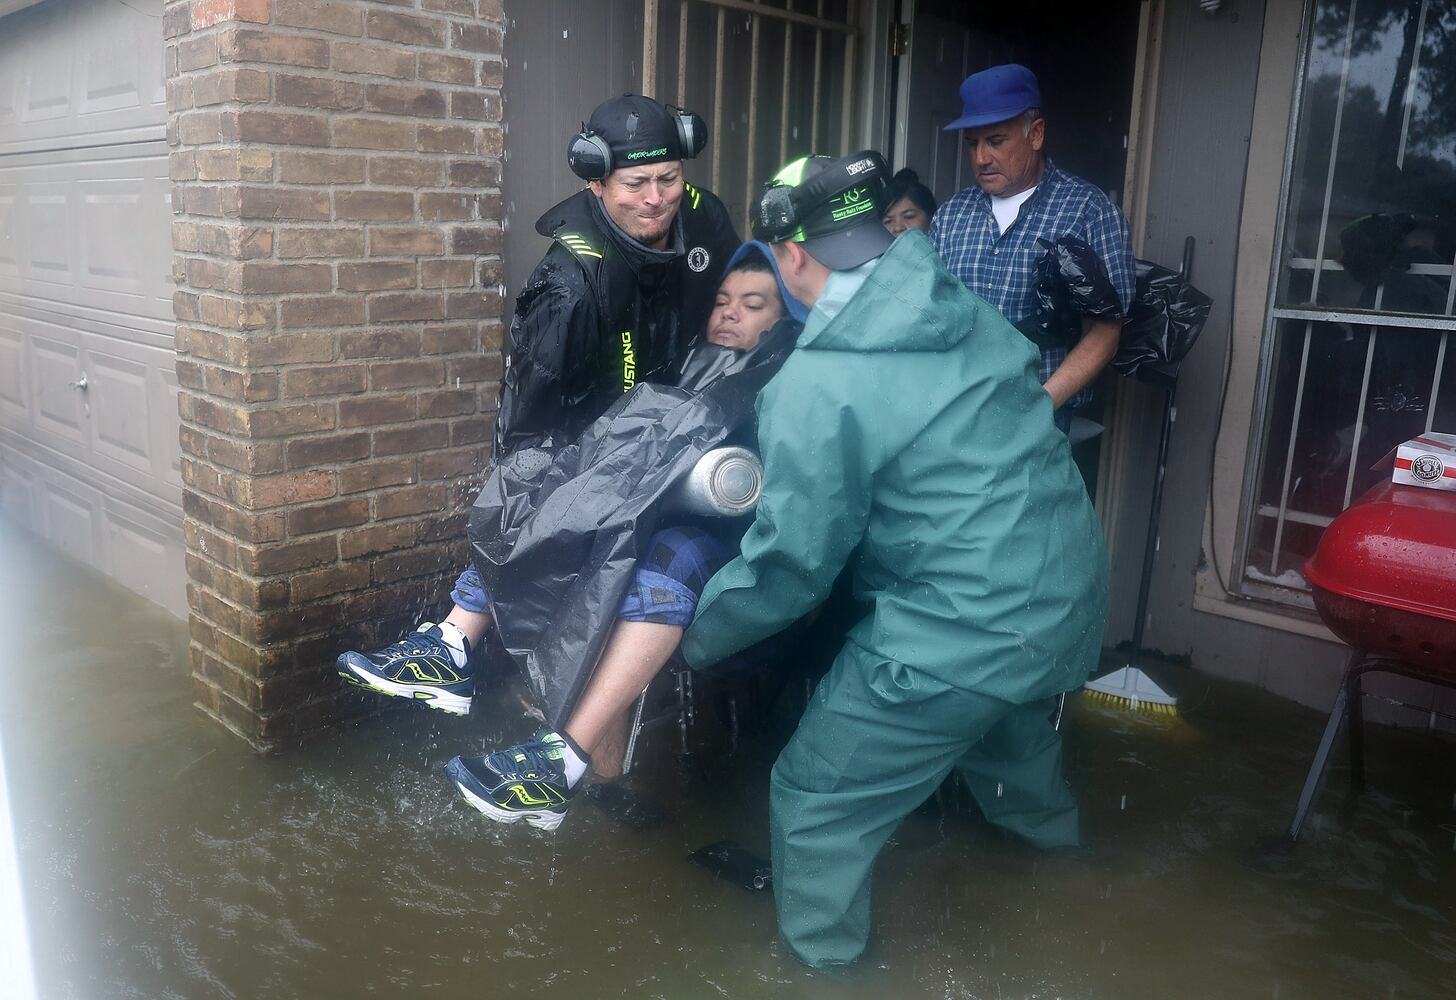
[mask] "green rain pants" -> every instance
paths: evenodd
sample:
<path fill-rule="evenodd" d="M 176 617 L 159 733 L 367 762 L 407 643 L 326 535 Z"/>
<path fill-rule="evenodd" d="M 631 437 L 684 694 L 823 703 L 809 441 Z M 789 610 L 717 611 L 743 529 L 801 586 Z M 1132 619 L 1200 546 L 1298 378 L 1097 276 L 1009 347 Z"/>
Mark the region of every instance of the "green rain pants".
<path fill-rule="evenodd" d="M 850 963 L 860 956 L 869 938 L 871 873 L 877 854 L 902 819 L 931 795 L 953 768 L 961 774 L 988 819 L 1039 847 L 1075 846 L 1078 842 L 1078 809 L 1062 777 L 1060 736 L 1051 724 L 1052 700 L 1019 705 L 954 687 L 902 664 L 878 660 L 851 642 L 818 687 L 794 735 L 774 765 L 771 781 L 771 837 L 774 887 L 780 932 L 791 950 L 809 966 L 820 968 Z"/>

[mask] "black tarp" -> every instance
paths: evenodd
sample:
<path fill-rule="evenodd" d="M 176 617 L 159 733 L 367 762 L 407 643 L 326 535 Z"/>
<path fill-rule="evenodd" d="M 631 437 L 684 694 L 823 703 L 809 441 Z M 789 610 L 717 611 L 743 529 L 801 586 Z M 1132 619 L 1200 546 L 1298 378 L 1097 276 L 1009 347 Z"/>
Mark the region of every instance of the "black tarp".
<path fill-rule="evenodd" d="M 1051 242 L 1038 238 L 1037 245 L 1046 251 L 1034 266 L 1033 292 L 1038 306 L 1032 316 L 1018 325 L 1019 329 L 1040 348 L 1071 346 L 1082 336 L 1082 319 L 1114 319 L 1123 316 L 1122 305 L 1105 267 L 1093 249 L 1086 242 L 1065 235 Z"/>
<path fill-rule="evenodd" d="M 1137 260 L 1135 299 L 1122 324 L 1119 347 L 1111 363 L 1120 374 L 1167 387 L 1176 380 L 1179 367 L 1205 325 L 1211 306 L 1211 299 L 1189 283 L 1184 274 L 1149 261 Z M 1101 259 L 1087 243 L 1066 235 L 1051 243 L 1038 241 L 1047 251 L 1037 263 L 1034 287 L 1038 308 L 1031 318 L 1017 326 L 1040 347 L 1075 344 L 1081 335 L 1083 318 L 1114 318 L 1123 314 L 1118 297 Z"/>
<path fill-rule="evenodd" d="M 521 668 L 549 724 L 559 727 L 565 722 L 605 646 L 638 559 L 660 521 L 658 508 L 664 495 L 705 454 L 751 420 L 755 398 L 791 351 L 801 325 L 786 319 L 767 333 L 754 351 L 739 352 L 703 343 L 688 356 L 674 385 L 638 384 L 572 443 L 558 449 L 523 448 L 505 457 L 492 472 L 472 510 L 469 530 L 473 560 L 486 588 L 501 644 Z"/>

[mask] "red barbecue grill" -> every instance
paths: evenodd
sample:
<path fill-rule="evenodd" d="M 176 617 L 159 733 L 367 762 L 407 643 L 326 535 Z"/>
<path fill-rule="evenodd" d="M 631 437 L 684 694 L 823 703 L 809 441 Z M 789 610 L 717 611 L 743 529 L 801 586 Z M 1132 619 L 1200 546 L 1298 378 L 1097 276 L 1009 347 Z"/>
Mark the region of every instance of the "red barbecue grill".
<path fill-rule="evenodd" d="M 1289 833 L 1291 841 L 1298 838 L 1342 724 L 1348 724 L 1351 781 L 1358 788 L 1363 784 L 1362 677 L 1371 672 L 1391 672 L 1456 688 L 1456 493 L 1383 481 L 1330 523 L 1303 572 L 1312 586 L 1316 608 L 1327 626 L 1354 649 L 1303 789 Z"/>

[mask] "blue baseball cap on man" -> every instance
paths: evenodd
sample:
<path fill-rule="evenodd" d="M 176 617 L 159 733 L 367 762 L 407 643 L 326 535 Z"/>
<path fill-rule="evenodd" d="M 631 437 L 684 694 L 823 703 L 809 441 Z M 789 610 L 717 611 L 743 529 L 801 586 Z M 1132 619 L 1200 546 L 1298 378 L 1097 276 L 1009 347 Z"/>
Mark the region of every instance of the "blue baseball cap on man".
<path fill-rule="evenodd" d="M 1012 63 L 992 67 L 969 76 L 960 87 L 963 109 L 961 117 L 944 127 L 944 132 L 979 127 L 1009 120 L 1021 114 L 1029 108 L 1042 106 L 1037 77 L 1024 66 Z"/>

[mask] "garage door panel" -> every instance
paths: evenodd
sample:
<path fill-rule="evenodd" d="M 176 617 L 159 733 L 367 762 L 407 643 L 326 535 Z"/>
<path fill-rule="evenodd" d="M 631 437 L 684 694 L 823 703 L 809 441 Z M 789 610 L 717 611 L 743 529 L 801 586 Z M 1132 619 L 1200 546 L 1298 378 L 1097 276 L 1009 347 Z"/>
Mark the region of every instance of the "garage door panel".
<path fill-rule="evenodd" d="M 17 428 L 21 422 L 28 423 L 27 400 L 22 374 L 26 369 L 23 363 L 24 341 L 19 331 L 5 324 L 4 320 L 0 318 L 0 410 L 5 416 L 4 424 Z"/>
<path fill-rule="evenodd" d="M 180 504 L 182 451 L 179 431 L 178 400 L 180 389 L 174 365 L 153 369 L 155 390 L 152 426 L 154 439 L 154 454 L 161 457 L 161 466 L 157 470 L 158 479 L 175 489 L 176 502 Z"/>
<path fill-rule="evenodd" d="M 18 60 L 10 60 L 0 59 L 0 134 L 14 134 L 19 121 L 18 109 L 20 72 Z"/>
<path fill-rule="evenodd" d="M 33 370 L 32 392 L 35 400 L 34 421 L 36 429 L 61 437 L 79 447 L 85 446 L 82 393 L 72 385 L 80 375 L 79 351 L 75 345 L 36 336 L 31 341 L 31 355 Z"/>
<path fill-rule="evenodd" d="M 171 504 L 180 504 L 181 487 L 175 352 L 94 333 L 83 333 L 81 360 L 87 367 L 91 412 L 89 421 L 94 430 L 92 462 L 97 466 Z"/>
<path fill-rule="evenodd" d="M 186 613 L 185 584 L 179 569 L 184 565 L 185 555 L 180 535 L 168 525 L 127 510 L 114 502 L 106 502 L 103 508 L 103 533 L 106 549 L 104 556 L 110 574 L 125 586 L 182 615 Z"/>
<path fill-rule="evenodd" d="M 39 300 L 72 303 L 115 313 L 119 317 L 145 316 L 166 321 L 172 320 L 170 260 L 171 193 L 164 142 L 139 146 L 150 155 L 138 156 L 131 150 L 68 151 L 47 163 L 34 153 L 0 165 L 0 289 Z"/>
<path fill-rule="evenodd" d="M 19 239 L 19 214 L 16 203 L 15 186 L 5 184 L 0 174 L 0 289 L 19 290 L 19 273 L 18 252 L 20 244 Z"/>
<path fill-rule="evenodd" d="M 181 485 L 177 406 L 178 387 L 173 349 L 127 339 L 126 333 L 104 324 L 70 321 L 86 328 L 80 329 L 64 320 L 45 320 L 33 317 L 7 317 L 0 310 L 0 332 L 14 326 L 8 341 L 21 356 L 22 392 L 29 393 L 31 405 L 6 426 L 46 447 L 68 472 L 78 475 L 86 464 L 167 505 L 180 507 Z M 84 391 L 72 387 L 84 372 L 88 386 Z"/>
<path fill-rule="evenodd" d="M 147 272 L 145 266 L 146 256 L 137 252 L 137 238 L 148 231 L 144 190 L 145 179 L 137 176 L 94 181 L 82 181 L 78 183 L 81 238 L 79 244 L 82 260 L 80 278 L 83 287 L 97 292 L 112 291 L 139 297 L 145 294 Z"/>
<path fill-rule="evenodd" d="M 43 514 L 46 525 L 45 537 L 55 546 L 74 558 L 87 564 L 96 565 L 98 553 L 95 541 L 96 511 L 93 505 L 96 495 L 87 496 L 50 481 L 43 486 Z"/>
<path fill-rule="evenodd" d="M 68 223 L 69 208 L 66 190 L 58 184 L 37 185 L 26 192 L 20 243 L 22 273 L 27 284 L 55 286 L 49 294 L 55 295 L 73 283 L 71 262 L 72 258 L 71 228 Z"/>
<path fill-rule="evenodd" d="M 106 43 L 94 38 L 87 47 L 81 62 L 82 78 L 79 93 L 81 98 L 77 111 L 82 116 L 142 108 L 151 94 L 143 96 L 142 89 L 145 76 L 142 71 L 139 48 Z"/>
<path fill-rule="evenodd" d="M 26 75 L 24 93 L 20 117 L 22 125 L 49 122 L 68 117 L 72 112 L 71 101 L 73 57 L 69 51 L 61 51 L 41 64 L 32 72 Z"/>
<path fill-rule="evenodd" d="M 98 454 L 105 455 L 145 472 L 151 472 L 153 467 L 150 426 L 150 410 L 146 366 L 123 358 L 93 352 L 89 352 L 87 397 L 91 407 L 90 424 L 95 434 L 93 446 Z"/>
<path fill-rule="evenodd" d="M 0 510 L 15 523 L 34 527 L 38 524 L 34 477 L 26 470 L 10 459 L 4 449 L 0 447 Z"/>
<path fill-rule="evenodd" d="M 69 0 L 63 3 L 44 3 L 5 17 L 0 40 L 0 153 L 30 149 L 95 145 L 98 137 L 110 142 L 159 137 L 165 122 L 165 98 L 161 35 L 157 22 L 162 13 L 162 0 L 129 0 L 124 6 L 111 0 Z"/>
<path fill-rule="evenodd" d="M 29 524 L 36 534 L 80 561 L 96 566 L 125 585 L 181 617 L 186 617 L 185 574 L 185 550 L 180 533 L 170 519 L 135 503 L 105 485 L 99 488 L 8 447 L 0 440 L 0 510 L 20 524 Z"/>
<path fill-rule="evenodd" d="M 171 232 L 171 188 L 164 149 L 159 143 L 154 156 L 124 160 L 100 159 L 67 165 L 74 173 L 78 266 L 75 301 L 132 315 L 144 315 L 172 321 Z"/>
<path fill-rule="evenodd" d="M 0 20 L 0 419 L 0 505 L 55 545 L 179 614 L 185 614 L 180 475 L 171 265 L 171 184 L 168 178 L 161 0 L 52 0 Z M 72 388 L 84 372 L 87 389 Z"/>

